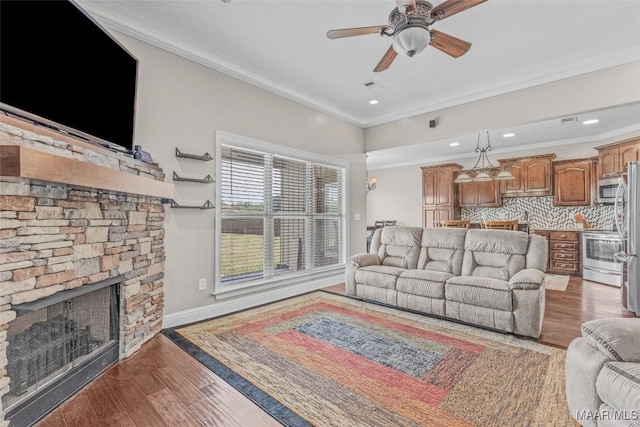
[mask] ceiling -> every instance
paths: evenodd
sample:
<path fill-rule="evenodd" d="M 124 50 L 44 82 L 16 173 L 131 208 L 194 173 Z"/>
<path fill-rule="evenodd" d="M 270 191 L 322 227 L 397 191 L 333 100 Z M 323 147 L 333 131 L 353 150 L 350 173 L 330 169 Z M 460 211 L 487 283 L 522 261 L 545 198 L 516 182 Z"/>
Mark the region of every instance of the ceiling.
<path fill-rule="evenodd" d="M 327 30 L 386 24 L 388 15 L 396 4 L 394 0 L 376 1 L 320 1 L 216 0 L 200 1 L 178 0 L 76 0 L 106 26 L 173 52 L 225 73 L 362 127 L 367 127 L 593 71 L 640 60 L 640 0 L 491 0 L 436 23 L 430 27 L 472 43 L 470 51 L 456 60 L 431 46 L 413 58 L 398 56 L 388 70 L 374 74 L 373 69 L 391 44 L 391 39 L 377 34 L 331 40 L 326 37 Z M 550 131 L 541 125 L 527 127 L 527 132 L 539 133 L 530 140 L 544 141 Z M 563 139 L 582 138 L 585 130 L 575 133 L 562 134 Z M 367 89 L 363 83 L 375 81 L 380 90 Z M 635 115 L 635 122 L 640 123 L 637 109 L 627 113 Z M 410 151 L 412 147 L 403 147 L 397 155 Z M 368 104 L 374 98 L 380 102 L 376 105 Z"/>

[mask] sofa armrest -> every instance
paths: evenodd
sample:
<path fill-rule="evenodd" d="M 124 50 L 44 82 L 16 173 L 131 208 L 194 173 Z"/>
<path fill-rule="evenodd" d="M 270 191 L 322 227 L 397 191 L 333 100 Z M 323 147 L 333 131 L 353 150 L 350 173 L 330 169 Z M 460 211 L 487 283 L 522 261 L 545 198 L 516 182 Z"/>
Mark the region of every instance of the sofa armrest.
<path fill-rule="evenodd" d="M 347 295 L 357 296 L 357 292 L 355 278 L 356 271 L 360 268 L 372 265 L 380 265 L 380 260 L 377 254 L 369 253 L 362 253 L 360 254 L 356 254 L 349 258 L 345 268 L 345 287 Z"/>
<path fill-rule="evenodd" d="M 628 362 L 640 362 L 640 319 L 636 318 L 610 318 L 608 319 L 599 319 L 588 321 L 582 324 L 581 328 L 583 337 L 594 347 L 609 358 L 611 361 Z"/>
<path fill-rule="evenodd" d="M 539 289 L 542 285 L 544 281 L 545 274 L 540 270 L 532 268 L 527 268 L 522 270 L 521 270 L 512 276 L 509 282 L 509 288 L 513 290 L 513 289 L 517 289 L 532 290 Z"/>

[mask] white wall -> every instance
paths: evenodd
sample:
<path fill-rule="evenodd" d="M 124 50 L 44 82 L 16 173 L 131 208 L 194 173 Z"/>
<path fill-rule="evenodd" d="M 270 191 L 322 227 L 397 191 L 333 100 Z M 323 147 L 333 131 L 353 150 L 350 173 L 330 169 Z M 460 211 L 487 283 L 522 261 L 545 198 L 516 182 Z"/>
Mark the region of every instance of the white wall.
<path fill-rule="evenodd" d="M 206 153 L 215 154 L 214 138 L 216 129 L 276 144 L 343 159 L 350 162 L 350 180 L 348 185 L 350 213 L 349 254 L 365 251 L 366 241 L 366 207 L 365 160 L 362 129 L 225 75 L 130 37 L 116 33 L 117 38 L 139 59 L 139 69 L 135 142 L 151 154 L 168 175 L 165 181 L 172 182 L 173 171 L 184 177 L 203 178 L 207 173 L 215 177 L 214 163 L 175 158 L 174 153 L 176 146 L 183 152 L 200 155 Z M 215 300 L 210 294 L 214 278 L 214 210 L 173 209 L 167 206 L 165 222 L 166 245 L 165 286 L 165 315 L 214 304 Z M 214 185 L 179 182 L 175 184 L 175 200 L 182 205 L 200 205 L 207 199 L 215 201 Z M 205 292 L 197 290 L 198 278 L 206 278 L 210 290 Z M 361 213 L 362 221 L 353 221 L 354 213 Z"/>

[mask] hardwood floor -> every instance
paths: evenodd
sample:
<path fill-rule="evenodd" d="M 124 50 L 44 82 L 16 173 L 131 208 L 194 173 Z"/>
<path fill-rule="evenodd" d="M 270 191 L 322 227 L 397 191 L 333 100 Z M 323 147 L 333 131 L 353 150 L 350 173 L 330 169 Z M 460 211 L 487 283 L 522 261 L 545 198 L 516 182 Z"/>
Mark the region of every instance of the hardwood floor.
<path fill-rule="evenodd" d="M 158 335 L 143 346 L 139 352 L 109 368 L 105 372 L 40 422 L 37 427 L 116 426 L 240 426 L 258 427 L 279 426 L 278 422 L 162 335 Z M 621 317 L 635 317 L 621 306 L 618 288 L 572 278 L 565 291 L 547 291 L 545 315 L 542 332 L 539 342 L 565 349 L 573 338 L 580 336 L 580 325 L 585 321 L 598 318 Z M 344 283 L 324 289 L 339 294 L 345 294 Z"/>

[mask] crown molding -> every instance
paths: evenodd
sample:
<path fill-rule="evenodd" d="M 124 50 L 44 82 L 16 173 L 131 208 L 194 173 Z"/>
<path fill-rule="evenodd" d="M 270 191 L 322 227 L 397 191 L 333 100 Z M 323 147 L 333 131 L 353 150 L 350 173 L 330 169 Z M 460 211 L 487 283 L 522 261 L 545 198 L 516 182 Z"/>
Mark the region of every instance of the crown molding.
<path fill-rule="evenodd" d="M 437 98 L 426 103 L 415 104 L 394 112 L 378 116 L 364 122 L 362 126 L 366 128 L 451 107 L 517 91 L 552 82 L 633 62 L 640 61 L 640 51 L 632 48 L 614 52 L 573 64 L 546 70 L 537 74 L 533 74 L 494 85 L 454 96 Z"/>
<path fill-rule="evenodd" d="M 106 28 L 119 32 L 257 87 L 362 128 L 366 128 L 439 110 L 560 80 L 633 62 L 640 61 L 640 51 L 631 48 L 613 52 L 576 63 L 546 70 L 540 73 L 526 76 L 453 96 L 436 98 L 428 101 L 414 104 L 391 113 L 383 114 L 370 118 L 365 118 L 354 114 L 322 98 L 282 83 L 276 76 L 271 76 L 261 70 L 219 51 L 212 51 L 196 47 L 197 42 L 189 43 L 174 36 L 170 36 L 168 31 L 140 16 L 131 17 L 123 10 L 119 12 L 117 5 L 110 5 L 107 10 L 102 6 L 87 0 L 82 0 L 81 5 L 89 12 Z"/>
<path fill-rule="evenodd" d="M 197 48 L 194 43 L 190 44 L 169 35 L 156 26 L 152 25 L 145 25 L 139 20 L 127 19 L 121 14 L 99 8 L 93 2 L 82 2 L 82 7 L 98 20 L 100 24 L 109 30 L 113 30 L 169 52 L 254 86 L 359 127 L 363 127 L 364 119 L 341 109 L 327 101 L 290 86 L 278 82 L 275 77 L 271 77 L 264 72 L 227 55 L 222 52 Z"/>

